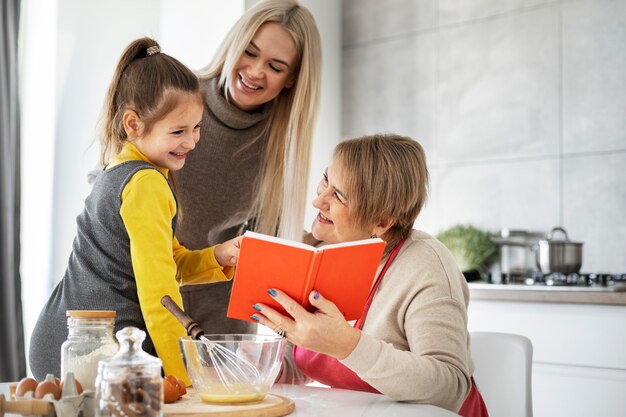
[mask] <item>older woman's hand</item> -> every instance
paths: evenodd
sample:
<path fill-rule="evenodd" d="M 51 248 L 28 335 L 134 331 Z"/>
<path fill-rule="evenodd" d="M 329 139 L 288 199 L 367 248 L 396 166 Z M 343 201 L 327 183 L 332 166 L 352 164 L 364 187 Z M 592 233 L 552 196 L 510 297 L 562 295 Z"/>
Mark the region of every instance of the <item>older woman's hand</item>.
<path fill-rule="evenodd" d="M 355 348 L 360 338 L 360 331 L 351 326 L 345 319 L 335 304 L 325 298 L 315 290 L 309 294 L 309 301 L 317 310 L 311 314 L 290 297 L 280 290 L 271 289 L 267 290 L 285 309 L 293 318 L 281 314 L 267 305 L 260 303 L 254 306 L 259 312 L 254 314 L 260 323 L 276 331 L 284 330 L 286 339 L 296 345 L 340 359 L 347 357 Z"/>

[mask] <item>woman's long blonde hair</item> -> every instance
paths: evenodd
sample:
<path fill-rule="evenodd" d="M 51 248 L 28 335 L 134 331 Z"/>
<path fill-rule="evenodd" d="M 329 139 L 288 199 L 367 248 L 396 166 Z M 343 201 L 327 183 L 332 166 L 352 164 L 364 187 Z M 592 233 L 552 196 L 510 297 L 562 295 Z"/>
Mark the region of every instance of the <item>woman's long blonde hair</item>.
<path fill-rule="evenodd" d="M 277 22 L 293 37 L 297 50 L 298 64 L 295 68 L 296 78 L 293 88 L 284 88 L 274 100 L 269 110 L 267 125 L 259 138 L 267 137 L 264 157 L 261 163 L 261 172 L 256 185 L 256 191 L 250 215 L 255 221 L 255 229 L 260 232 L 298 240 L 302 238 L 312 142 L 319 109 L 321 76 L 321 43 L 319 33 L 313 17 L 309 11 L 294 0 L 263 0 L 247 10 L 232 28 L 220 46 L 213 61 L 199 74 L 200 78 L 208 79 L 218 76 L 221 88 L 228 99 L 228 88 L 234 67 L 261 25 L 267 22 Z"/>

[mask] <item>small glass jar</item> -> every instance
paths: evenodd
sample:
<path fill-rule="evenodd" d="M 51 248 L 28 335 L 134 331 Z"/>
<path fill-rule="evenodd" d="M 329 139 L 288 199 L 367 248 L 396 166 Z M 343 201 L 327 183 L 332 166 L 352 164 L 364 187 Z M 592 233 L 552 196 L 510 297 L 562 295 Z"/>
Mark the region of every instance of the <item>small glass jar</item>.
<path fill-rule="evenodd" d="M 61 378 L 64 379 L 67 372 L 73 372 L 75 378 L 85 390 L 94 390 L 99 361 L 113 356 L 119 348 L 113 336 L 116 311 L 69 310 L 65 313 L 68 318 L 68 338 L 63 344 L 61 350 Z"/>
<path fill-rule="evenodd" d="M 96 383 L 96 417 L 162 417 L 163 393 L 163 379 L 161 375 L 162 361 L 150 355 L 141 349 L 142 343 L 146 336 L 145 332 L 134 327 L 127 327 L 115 333 L 120 346 L 119 350 L 112 358 L 100 361 Z"/>

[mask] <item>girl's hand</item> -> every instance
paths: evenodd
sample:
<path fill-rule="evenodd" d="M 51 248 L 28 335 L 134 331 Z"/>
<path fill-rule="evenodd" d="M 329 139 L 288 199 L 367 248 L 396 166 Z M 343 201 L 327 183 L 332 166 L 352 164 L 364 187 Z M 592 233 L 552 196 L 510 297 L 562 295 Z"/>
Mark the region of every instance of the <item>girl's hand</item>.
<path fill-rule="evenodd" d="M 238 260 L 240 249 L 241 241 L 244 236 L 238 236 L 219 245 L 215 247 L 214 253 L 217 260 L 219 264 L 223 267 L 230 267 L 235 266 Z"/>
<path fill-rule="evenodd" d="M 309 294 L 309 301 L 317 309 L 314 313 L 310 313 L 282 291 L 274 289 L 267 290 L 285 309 L 293 318 L 281 314 L 267 305 L 259 303 L 254 306 L 258 312 L 253 315 L 258 318 L 258 322 L 278 332 L 283 330 L 287 339 L 296 345 L 340 359 L 347 357 L 355 348 L 360 338 L 360 331 L 351 326 L 345 319 L 335 304 L 325 298 L 315 290 Z"/>

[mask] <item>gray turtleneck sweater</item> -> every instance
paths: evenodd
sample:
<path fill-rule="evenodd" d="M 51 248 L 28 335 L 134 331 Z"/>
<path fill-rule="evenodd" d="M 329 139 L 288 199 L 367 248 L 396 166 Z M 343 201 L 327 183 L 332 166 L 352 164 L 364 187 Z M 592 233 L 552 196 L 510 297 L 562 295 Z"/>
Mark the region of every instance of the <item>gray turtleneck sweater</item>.
<path fill-rule="evenodd" d="M 201 80 L 205 101 L 200 140 L 193 151 L 189 153 L 184 168 L 175 174 L 176 188 L 182 214 L 176 234 L 180 242 L 189 249 L 199 249 L 225 241 L 240 234 L 253 200 L 254 184 L 259 173 L 261 159 L 264 153 L 265 137 L 255 140 L 265 128 L 267 116 L 267 106 L 259 112 L 247 113 L 228 103 L 218 84 L 218 78 Z M 181 287 L 185 310 L 208 333 L 246 333 L 255 332 L 256 324 L 225 318 L 232 281 L 212 284 L 192 285 Z"/>

